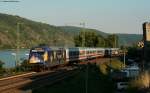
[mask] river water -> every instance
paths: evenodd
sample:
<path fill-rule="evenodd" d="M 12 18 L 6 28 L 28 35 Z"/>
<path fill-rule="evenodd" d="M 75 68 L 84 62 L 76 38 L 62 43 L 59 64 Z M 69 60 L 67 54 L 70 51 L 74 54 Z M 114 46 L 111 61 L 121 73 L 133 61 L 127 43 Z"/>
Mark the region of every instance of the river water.
<path fill-rule="evenodd" d="M 16 66 L 16 50 L 0 50 L 0 59 L 3 63 L 4 61 L 4 63 L 3 67 L 6 68 L 12 68 Z M 17 57 L 19 58 L 17 59 L 21 61 L 18 61 L 21 63 L 23 60 L 28 59 L 29 50 L 25 49 L 27 50 L 20 50 Z"/>

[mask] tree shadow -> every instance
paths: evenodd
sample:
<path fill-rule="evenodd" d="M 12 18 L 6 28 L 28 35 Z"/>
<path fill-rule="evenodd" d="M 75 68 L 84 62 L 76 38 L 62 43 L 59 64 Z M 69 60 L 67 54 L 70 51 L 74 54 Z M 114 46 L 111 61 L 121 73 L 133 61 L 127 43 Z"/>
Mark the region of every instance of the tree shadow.
<path fill-rule="evenodd" d="M 43 87 L 42 87 L 38 89 L 33 89 L 32 92 L 35 93 L 61 93 L 59 92 L 64 93 L 82 93 L 86 92 L 86 83 L 87 85 L 87 89 L 88 93 L 114 93 L 115 91 L 115 87 L 114 83 L 111 79 L 109 74 L 104 74 L 101 72 L 99 67 L 95 64 L 90 64 L 86 65 L 80 65 L 79 74 L 76 75 L 70 78 L 68 78 L 56 83 L 57 84 L 52 85 L 48 85 L 48 84 Z M 33 85 L 34 87 L 37 85 L 32 84 L 37 81 L 34 81 L 30 83 L 19 89 L 25 91 L 31 89 Z M 38 85 L 42 84 L 41 85 L 43 84 L 43 86 L 45 82 L 38 83 L 40 84 Z M 33 77 L 29 79 L 31 79 L 31 80 L 37 77 Z M 46 82 L 51 82 L 50 80 Z M 87 79 L 87 84 L 86 82 Z"/>

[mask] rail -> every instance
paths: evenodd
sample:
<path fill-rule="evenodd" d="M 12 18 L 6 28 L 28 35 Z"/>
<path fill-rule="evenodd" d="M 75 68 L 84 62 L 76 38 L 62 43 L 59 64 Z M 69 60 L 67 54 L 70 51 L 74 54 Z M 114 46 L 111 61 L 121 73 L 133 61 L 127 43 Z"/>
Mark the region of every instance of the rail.
<path fill-rule="evenodd" d="M 19 76 L 15 78 L 11 78 L 2 80 L 0 82 L 0 93 L 9 93 L 13 91 L 13 93 L 21 93 L 20 91 L 32 90 L 42 87 L 46 85 L 53 85 L 55 83 L 60 81 L 64 79 L 72 76 L 78 73 L 78 69 L 77 68 L 73 68 L 73 69 L 60 70 L 59 72 L 59 70 L 55 72 L 46 72 L 48 73 L 42 72 L 45 74 L 35 74 L 31 76 L 32 75 L 26 76 Z"/>

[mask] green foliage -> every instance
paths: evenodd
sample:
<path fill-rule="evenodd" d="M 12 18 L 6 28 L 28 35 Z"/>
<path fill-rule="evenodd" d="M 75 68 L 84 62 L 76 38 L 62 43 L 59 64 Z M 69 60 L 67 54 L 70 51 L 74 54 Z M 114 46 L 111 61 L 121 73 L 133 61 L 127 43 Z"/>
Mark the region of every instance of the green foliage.
<path fill-rule="evenodd" d="M 103 44 L 104 40 L 104 39 L 101 35 L 97 35 L 97 33 L 92 31 L 81 31 L 78 36 L 77 34 L 74 38 L 75 46 L 79 47 L 83 46 L 82 47 L 84 46 L 85 47 L 100 47 L 104 46 L 104 42 Z"/>
<path fill-rule="evenodd" d="M 128 53 L 127 51 L 127 57 L 131 59 L 136 59 L 136 62 L 140 62 L 143 58 L 142 59 L 143 54 L 142 49 L 140 49 L 136 47 L 128 47 L 127 49 Z"/>
<path fill-rule="evenodd" d="M 109 34 L 107 38 L 108 42 L 107 40 L 108 43 L 108 47 L 109 46 L 113 48 L 118 47 L 118 36 L 114 34 L 110 35 Z"/>
<path fill-rule="evenodd" d="M 89 30 L 87 31 L 86 29 L 85 31 L 81 31 L 78 36 L 77 34 L 74 38 L 75 46 L 80 47 L 84 47 L 82 46 L 87 47 L 118 47 L 118 39 L 117 35 L 113 34 L 114 35 L 109 35 L 107 36 L 109 37 L 105 38 L 102 36 L 93 31 Z"/>
<path fill-rule="evenodd" d="M 0 59 L 0 74 L 2 74 L 6 71 L 5 70 L 3 67 L 4 61 L 3 63 Z"/>
<path fill-rule="evenodd" d="M 0 59 L 0 69 L 4 68 L 3 67 L 4 61 L 3 63 Z"/>

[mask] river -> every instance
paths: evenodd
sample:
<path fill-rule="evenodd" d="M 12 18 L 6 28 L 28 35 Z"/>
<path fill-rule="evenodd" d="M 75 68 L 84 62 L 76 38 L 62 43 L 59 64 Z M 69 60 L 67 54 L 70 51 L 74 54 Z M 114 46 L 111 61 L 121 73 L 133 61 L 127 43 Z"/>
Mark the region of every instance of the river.
<path fill-rule="evenodd" d="M 4 63 L 3 67 L 6 68 L 12 68 L 16 66 L 16 50 L 0 50 L 0 59 L 3 63 L 4 61 Z M 19 57 L 17 58 L 21 60 L 18 62 L 21 62 L 26 59 L 28 59 L 29 50 L 25 49 L 27 50 L 20 50 L 17 57 Z"/>

